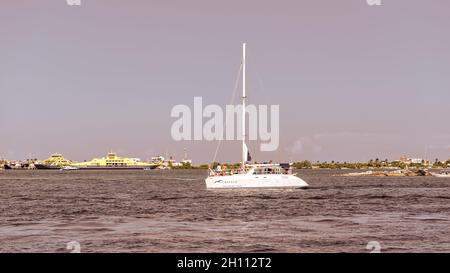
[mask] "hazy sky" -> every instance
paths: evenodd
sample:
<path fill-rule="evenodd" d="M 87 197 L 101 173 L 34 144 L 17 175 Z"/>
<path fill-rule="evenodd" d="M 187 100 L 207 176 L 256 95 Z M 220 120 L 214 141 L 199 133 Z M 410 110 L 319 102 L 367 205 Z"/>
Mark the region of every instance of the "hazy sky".
<path fill-rule="evenodd" d="M 83 0 L 80 7 L 68 6 L 65 0 L 1 0 L 0 5 L 0 157 L 19 159 L 30 157 L 45 158 L 51 153 L 58 152 L 73 160 L 83 160 L 101 156 L 112 150 L 125 156 L 147 158 L 157 154 L 169 154 L 181 159 L 185 146 L 195 164 L 212 161 L 216 142 L 176 142 L 171 139 L 170 128 L 175 119 L 170 117 L 171 108 L 177 104 L 193 105 L 193 96 L 202 96 L 205 103 L 228 104 L 241 59 L 241 42 L 248 43 L 248 86 L 250 104 L 280 104 L 281 125 L 280 148 L 274 153 L 258 153 L 256 142 L 249 145 L 255 160 L 367 160 L 371 158 L 395 159 L 404 154 L 414 157 L 450 158 L 450 15 L 450 0 L 383 0 L 383 6 L 368 6 L 365 0 L 311 0 L 279 1 L 247 0 L 174 0 L 155 1 Z M 240 161 L 240 146 L 236 141 L 223 144 L 218 161 Z"/>

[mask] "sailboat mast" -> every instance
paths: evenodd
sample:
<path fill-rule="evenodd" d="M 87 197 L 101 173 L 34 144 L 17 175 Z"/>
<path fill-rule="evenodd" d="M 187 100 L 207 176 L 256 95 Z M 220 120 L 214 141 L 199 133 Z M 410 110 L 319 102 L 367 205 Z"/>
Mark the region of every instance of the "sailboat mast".
<path fill-rule="evenodd" d="M 242 62 L 243 68 L 242 66 L 243 72 L 243 79 L 242 84 L 243 88 L 242 103 L 243 107 L 242 108 L 242 156 L 242 169 L 245 170 L 245 165 L 247 157 L 246 144 L 245 145 L 246 135 L 246 114 L 245 116 L 246 110 L 245 111 L 246 105 L 246 43 L 243 43 L 243 57 Z"/>

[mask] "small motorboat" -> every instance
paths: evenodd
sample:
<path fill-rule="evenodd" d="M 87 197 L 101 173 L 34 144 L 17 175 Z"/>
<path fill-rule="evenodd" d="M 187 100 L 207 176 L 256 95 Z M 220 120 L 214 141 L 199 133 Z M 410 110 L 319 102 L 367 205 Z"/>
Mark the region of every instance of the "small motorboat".
<path fill-rule="evenodd" d="M 79 168 L 71 166 L 67 166 L 62 168 L 61 167 L 60 171 L 66 171 L 79 170 Z"/>
<path fill-rule="evenodd" d="M 440 178 L 450 178 L 450 172 L 443 172 L 439 173 L 432 173 L 432 176 Z"/>

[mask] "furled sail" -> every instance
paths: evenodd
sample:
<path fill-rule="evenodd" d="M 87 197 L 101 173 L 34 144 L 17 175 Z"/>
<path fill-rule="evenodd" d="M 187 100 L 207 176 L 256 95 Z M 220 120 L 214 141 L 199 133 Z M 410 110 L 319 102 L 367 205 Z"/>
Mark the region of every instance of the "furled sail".
<path fill-rule="evenodd" d="M 252 160 L 252 158 L 250 154 L 249 150 L 246 144 L 244 146 L 245 151 L 244 149 L 244 153 L 247 154 L 246 162 L 248 162 Z"/>

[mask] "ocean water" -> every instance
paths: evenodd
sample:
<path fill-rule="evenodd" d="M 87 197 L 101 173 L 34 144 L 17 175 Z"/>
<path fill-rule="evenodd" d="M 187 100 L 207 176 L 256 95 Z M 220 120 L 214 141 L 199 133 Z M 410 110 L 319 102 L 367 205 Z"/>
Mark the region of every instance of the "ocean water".
<path fill-rule="evenodd" d="M 337 177 L 332 175 L 343 171 L 317 170 L 301 170 L 298 175 L 311 185 L 308 190 L 206 190 L 204 182 L 206 170 L 155 170 L 151 171 L 75 171 L 71 172 L 49 171 L 0 171 L 0 252 L 70 252 L 67 248 L 69 242 L 75 242 L 81 252 L 371 252 L 367 247 L 370 242 L 378 246 L 381 252 L 450 252 L 450 179 L 429 177 Z"/>

